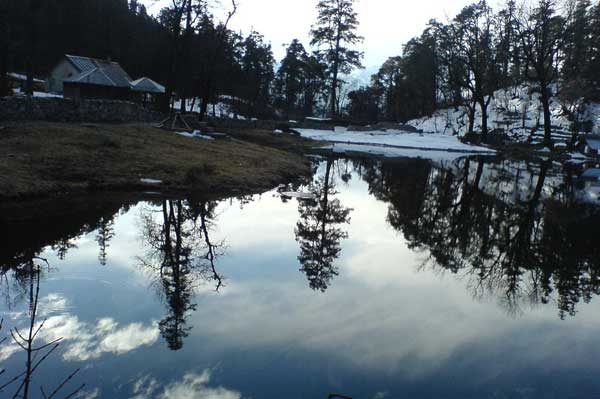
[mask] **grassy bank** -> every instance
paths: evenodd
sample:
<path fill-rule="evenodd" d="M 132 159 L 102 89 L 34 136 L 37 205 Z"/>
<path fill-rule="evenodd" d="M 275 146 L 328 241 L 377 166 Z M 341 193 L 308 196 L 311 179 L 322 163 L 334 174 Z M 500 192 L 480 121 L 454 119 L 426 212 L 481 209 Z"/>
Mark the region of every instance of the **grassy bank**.
<path fill-rule="evenodd" d="M 130 190 L 201 191 L 213 193 L 248 193 L 262 190 L 309 173 L 309 165 L 301 156 L 273 148 L 237 140 L 208 141 L 188 138 L 145 125 L 90 125 L 47 123 L 4 124 L 0 131 L 0 198 L 40 197 L 53 194 L 102 190 Z M 162 184 L 156 185 L 145 183 L 141 179 L 161 180 Z"/>

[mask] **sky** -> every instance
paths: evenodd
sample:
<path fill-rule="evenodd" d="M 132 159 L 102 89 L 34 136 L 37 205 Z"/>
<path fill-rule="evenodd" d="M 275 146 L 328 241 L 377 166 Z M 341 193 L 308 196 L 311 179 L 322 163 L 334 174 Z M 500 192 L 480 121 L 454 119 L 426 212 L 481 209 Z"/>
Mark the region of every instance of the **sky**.
<path fill-rule="evenodd" d="M 474 2 L 473 0 L 357 0 L 356 9 L 359 16 L 360 26 L 359 32 L 365 39 L 361 47 L 365 54 L 363 65 L 369 69 L 380 66 L 388 57 L 401 54 L 403 44 L 413 37 L 420 35 L 429 20 L 435 18 L 441 21 L 446 21 L 454 16 L 465 6 Z M 238 12 L 229 26 L 234 30 L 248 33 L 253 29 L 264 35 L 267 42 L 271 42 L 276 60 L 281 60 L 285 54 L 285 46 L 297 37 L 308 49 L 310 40 L 309 31 L 316 18 L 316 6 L 319 0 L 238 0 L 239 4 Z M 144 0 L 150 12 L 155 14 L 168 0 Z M 221 0 L 224 11 L 230 0 Z"/>

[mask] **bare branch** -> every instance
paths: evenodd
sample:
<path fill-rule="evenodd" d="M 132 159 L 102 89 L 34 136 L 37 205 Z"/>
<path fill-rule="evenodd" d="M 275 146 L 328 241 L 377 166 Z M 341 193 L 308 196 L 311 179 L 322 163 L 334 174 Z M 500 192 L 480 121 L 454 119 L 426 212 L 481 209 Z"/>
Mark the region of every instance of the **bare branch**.
<path fill-rule="evenodd" d="M 76 374 L 81 370 L 78 368 L 63 381 L 50 395 L 48 398 L 48 399 L 52 399 Z"/>

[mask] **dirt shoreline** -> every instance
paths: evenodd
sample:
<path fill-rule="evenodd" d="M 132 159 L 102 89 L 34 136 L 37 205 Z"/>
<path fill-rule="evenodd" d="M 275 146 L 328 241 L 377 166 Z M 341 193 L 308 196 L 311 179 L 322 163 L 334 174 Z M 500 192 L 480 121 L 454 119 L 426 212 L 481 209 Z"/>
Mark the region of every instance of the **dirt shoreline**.
<path fill-rule="evenodd" d="M 142 192 L 152 191 L 169 194 L 193 193 L 208 197 L 219 197 L 257 193 L 311 174 L 310 162 L 301 155 L 290 151 L 294 146 L 293 138 L 281 139 L 270 137 L 264 132 L 237 132 L 244 140 L 237 139 L 234 133 L 233 139 L 212 141 L 188 138 L 147 125 L 136 124 L 124 125 L 101 125 L 30 122 L 26 123 L 3 123 L 0 132 L 0 201 L 37 199 L 63 195 L 113 191 Z M 257 140 L 247 140 L 247 136 L 253 137 Z"/>

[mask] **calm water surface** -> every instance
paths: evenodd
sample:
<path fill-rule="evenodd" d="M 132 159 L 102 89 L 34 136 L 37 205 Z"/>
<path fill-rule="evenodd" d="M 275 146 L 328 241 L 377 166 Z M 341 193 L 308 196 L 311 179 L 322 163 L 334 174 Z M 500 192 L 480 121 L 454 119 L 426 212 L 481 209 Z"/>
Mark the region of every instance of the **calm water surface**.
<path fill-rule="evenodd" d="M 136 202 L 119 199 L 90 198 L 61 204 L 69 216 L 43 218 L 33 223 L 12 223 L 5 217 L 0 261 L 3 326 L 0 337 L 9 337 L 0 347 L 0 386 L 25 369 L 27 353 L 9 336 L 12 328 L 26 334 L 35 309 L 35 329 L 46 319 L 36 339 L 36 347 L 64 338 L 32 375 L 30 397 L 41 397 L 40 386 L 50 391 L 77 369 L 81 369 L 68 383 L 63 396 L 85 383 L 77 398 L 327 398 L 331 393 L 366 399 L 404 398 L 600 398 L 600 252 L 600 214 L 597 180 L 584 180 L 556 164 L 467 158 L 433 161 L 406 159 L 385 161 L 333 160 L 320 162 L 312 182 L 286 189 L 314 193 L 314 201 L 285 198 L 275 191 L 256 196 L 209 202 L 194 199 Z M 13 397 L 19 381 L 0 392 L 0 397 Z"/>

